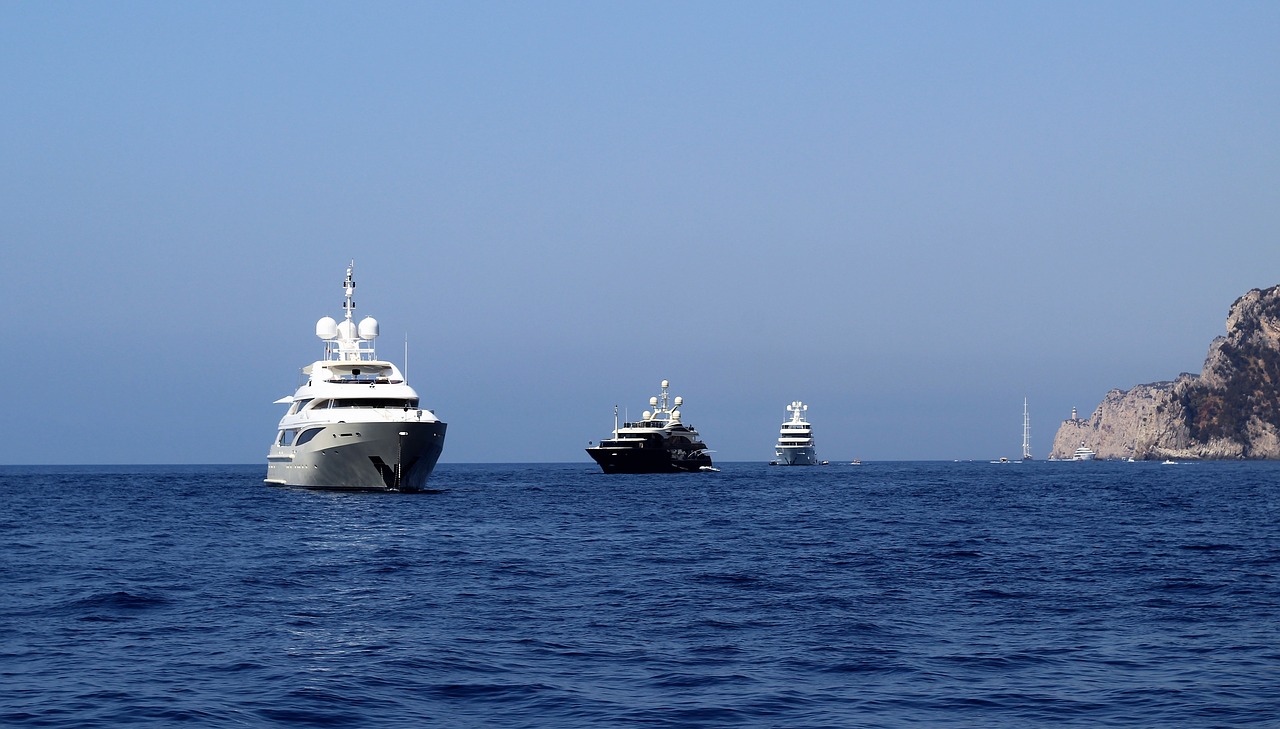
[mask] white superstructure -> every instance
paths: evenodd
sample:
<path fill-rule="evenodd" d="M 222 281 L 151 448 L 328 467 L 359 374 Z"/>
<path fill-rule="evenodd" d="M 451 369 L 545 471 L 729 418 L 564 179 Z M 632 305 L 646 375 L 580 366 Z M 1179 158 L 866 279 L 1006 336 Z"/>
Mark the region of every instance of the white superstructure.
<path fill-rule="evenodd" d="M 324 357 L 301 370 L 309 378 L 294 394 L 275 401 L 290 406 L 278 425 L 277 435 L 269 451 L 266 483 L 316 488 L 414 491 L 423 489 L 442 451 L 446 427 L 432 412 L 421 407 L 417 392 L 405 382 L 404 374 L 392 362 L 377 358 L 373 342 L 379 335 L 379 324 L 372 316 L 355 323 L 353 264 L 348 267 L 344 284 L 344 321 L 325 316 L 316 323 L 316 335 L 324 341 Z"/>
<path fill-rule="evenodd" d="M 803 416 L 808 407 L 800 401 L 793 401 L 786 409 L 791 415 L 789 419 L 783 422 L 775 449 L 776 461 L 779 465 L 818 465 L 811 426 Z"/>

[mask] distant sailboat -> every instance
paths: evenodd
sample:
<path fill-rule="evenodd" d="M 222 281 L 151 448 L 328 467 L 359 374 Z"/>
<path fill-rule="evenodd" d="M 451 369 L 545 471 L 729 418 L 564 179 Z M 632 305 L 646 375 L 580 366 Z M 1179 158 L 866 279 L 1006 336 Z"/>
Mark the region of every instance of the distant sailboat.
<path fill-rule="evenodd" d="M 1030 450 L 1029 439 L 1030 435 L 1029 416 L 1027 406 L 1027 400 L 1024 396 L 1024 415 L 1023 432 L 1022 455 L 1022 460 L 1027 461 L 1032 461 L 1033 457 Z"/>

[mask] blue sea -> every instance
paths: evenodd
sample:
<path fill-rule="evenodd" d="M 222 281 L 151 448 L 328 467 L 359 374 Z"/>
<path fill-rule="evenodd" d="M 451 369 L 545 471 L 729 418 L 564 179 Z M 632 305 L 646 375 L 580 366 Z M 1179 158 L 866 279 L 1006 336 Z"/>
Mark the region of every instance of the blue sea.
<path fill-rule="evenodd" d="M 440 465 L 430 494 L 318 493 L 266 486 L 263 466 L 0 467 L 0 725 L 22 727 L 211 726 L 444 727 L 1276 727 L 1280 716 L 1280 463 L 875 463 L 796 468 L 730 462 L 718 473 L 609 477 L 585 462 L 569 464 Z"/>

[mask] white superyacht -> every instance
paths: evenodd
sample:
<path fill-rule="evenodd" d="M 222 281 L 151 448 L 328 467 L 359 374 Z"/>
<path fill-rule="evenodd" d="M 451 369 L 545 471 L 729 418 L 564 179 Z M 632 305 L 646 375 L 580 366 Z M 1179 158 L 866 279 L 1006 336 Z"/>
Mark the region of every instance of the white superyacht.
<path fill-rule="evenodd" d="M 1074 452 L 1070 460 L 1075 461 L 1091 461 L 1096 459 L 1097 454 L 1082 441 L 1080 446 Z"/>
<path fill-rule="evenodd" d="M 775 449 L 776 459 L 775 463 L 779 465 L 818 465 L 811 426 L 802 415 L 809 408 L 800 401 L 794 401 L 785 409 L 792 414 L 790 419 L 783 422 Z"/>
<path fill-rule="evenodd" d="M 343 322 L 325 316 L 318 321 L 315 334 L 324 341 L 324 357 L 301 370 L 309 379 L 293 394 L 275 402 L 289 405 L 268 455 L 266 484 L 328 489 L 422 491 L 442 451 L 447 426 L 430 411 L 422 408 L 417 394 L 394 363 L 377 358 L 373 342 L 379 334 L 378 322 L 370 316 L 355 323 L 353 264 L 346 270 Z"/>

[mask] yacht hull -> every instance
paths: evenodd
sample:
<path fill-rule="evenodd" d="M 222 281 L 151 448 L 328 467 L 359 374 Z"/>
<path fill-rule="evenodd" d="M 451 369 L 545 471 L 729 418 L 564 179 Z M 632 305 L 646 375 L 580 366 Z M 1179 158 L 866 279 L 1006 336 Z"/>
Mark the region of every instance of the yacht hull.
<path fill-rule="evenodd" d="M 712 459 L 707 455 L 701 453 L 693 454 L 674 453 L 660 448 L 625 448 L 593 447 L 585 450 L 606 474 L 623 473 L 639 474 L 650 473 L 697 472 L 713 467 Z"/>
<path fill-rule="evenodd" d="M 273 446 L 269 454 L 266 483 L 284 486 L 321 489 L 377 491 L 422 491 L 442 452 L 447 424 L 436 422 L 391 422 L 339 423 L 327 425 L 305 445 L 293 447 Z"/>
<path fill-rule="evenodd" d="M 797 466 L 814 465 L 818 465 L 818 462 L 815 450 L 811 447 L 803 447 L 799 448 L 777 448 L 776 455 L 778 465 Z"/>

